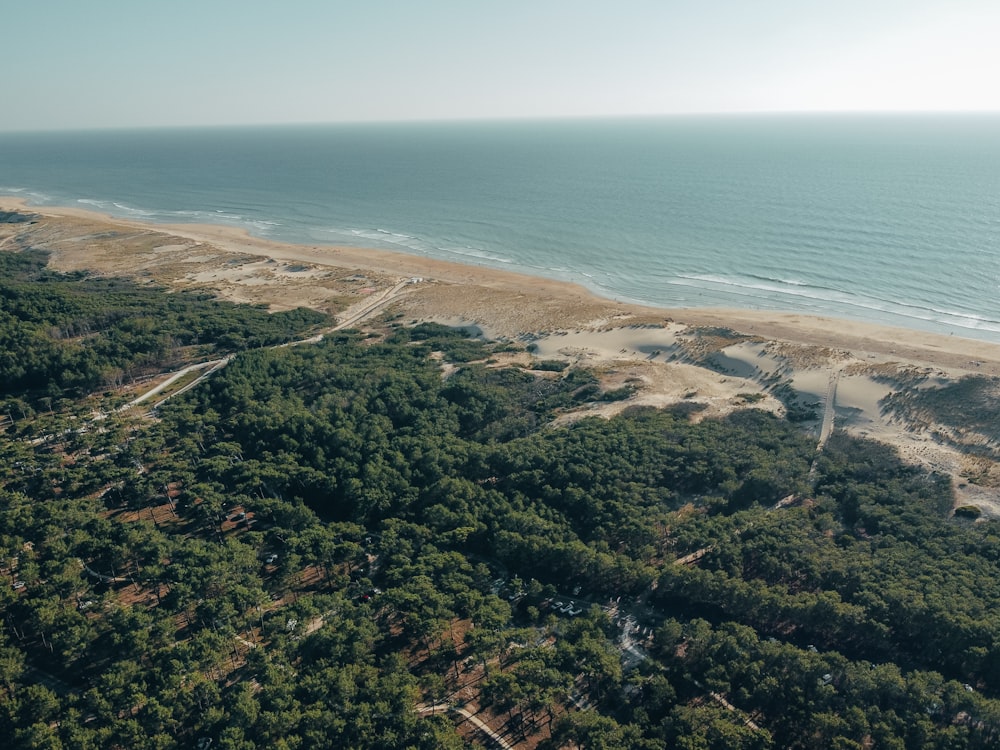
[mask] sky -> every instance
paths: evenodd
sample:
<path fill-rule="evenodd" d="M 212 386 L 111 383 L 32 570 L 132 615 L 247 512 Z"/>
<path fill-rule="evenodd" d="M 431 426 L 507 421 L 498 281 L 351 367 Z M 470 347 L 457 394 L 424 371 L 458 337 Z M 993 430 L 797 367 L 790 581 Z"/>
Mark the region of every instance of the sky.
<path fill-rule="evenodd" d="M 504 0 L 281 0 L 33 0 L 5 6 L 0 57 L 4 92 L 0 100 L 0 131 L 164 126 L 811 111 L 1000 111 L 1000 0 Z"/>

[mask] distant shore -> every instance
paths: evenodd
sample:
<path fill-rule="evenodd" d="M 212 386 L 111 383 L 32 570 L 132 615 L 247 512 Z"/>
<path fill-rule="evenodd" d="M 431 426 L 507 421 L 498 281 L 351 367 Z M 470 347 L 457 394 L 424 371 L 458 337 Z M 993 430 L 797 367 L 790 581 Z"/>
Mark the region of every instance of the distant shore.
<path fill-rule="evenodd" d="M 501 270 L 376 249 L 338 246 L 288 244 L 254 237 L 242 229 L 202 224 L 147 224 L 71 207 L 31 206 L 18 197 L 0 196 L 1 209 L 27 211 L 50 217 L 105 224 L 173 236 L 198 244 L 210 245 L 228 254 L 261 256 L 282 263 L 302 263 L 322 268 L 343 269 L 395 277 L 414 277 L 429 281 L 408 295 L 405 308 L 421 317 L 462 318 L 496 335 L 510 337 L 562 329 L 615 327 L 669 320 L 689 325 L 724 327 L 755 337 L 892 358 L 902 361 L 1000 375 L 1000 343 L 835 318 L 756 310 L 707 308 L 659 308 L 606 300 L 576 284 Z M 220 272 L 214 280 L 224 297 L 240 299 L 239 286 L 255 288 L 250 300 L 286 307 L 288 300 L 277 301 L 261 278 L 252 283 L 234 281 L 221 272 L 230 259 L 217 259 Z M 94 271 L 132 273 L 127 255 L 104 252 L 93 259 Z M 64 247 L 53 263 L 66 269 L 87 267 L 87 253 L 68 253 Z M 282 279 L 283 297 L 289 297 L 287 287 L 296 281 L 293 275 Z M 201 273 L 201 284 L 212 287 L 211 274 Z M 304 295 L 301 304 L 316 306 L 310 295 Z"/>

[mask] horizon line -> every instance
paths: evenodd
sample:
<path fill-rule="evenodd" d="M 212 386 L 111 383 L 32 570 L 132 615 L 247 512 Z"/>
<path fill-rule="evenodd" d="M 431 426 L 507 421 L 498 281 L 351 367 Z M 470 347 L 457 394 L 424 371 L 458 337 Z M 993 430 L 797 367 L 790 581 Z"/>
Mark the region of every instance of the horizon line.
<path fill-rule="evenodd" d="M 550 115 L 504 115 L 408 118 L 238 122 L 214 123 L 136 124 L 0 129 L 0 135 L 24 135 L 48 133 L 89 133 L 111 131 L 191 130 L 294 127 L 410 125 L 428 124 L 565 122 L 569 121 L 712 118 L 744 117 L 873 116 L 932 116 L 939 117 L 1000 115 L 999 109 L 942 110 L 922 109 L 896 109 L 772 110 L 691 111 L 687 112 Z"/>

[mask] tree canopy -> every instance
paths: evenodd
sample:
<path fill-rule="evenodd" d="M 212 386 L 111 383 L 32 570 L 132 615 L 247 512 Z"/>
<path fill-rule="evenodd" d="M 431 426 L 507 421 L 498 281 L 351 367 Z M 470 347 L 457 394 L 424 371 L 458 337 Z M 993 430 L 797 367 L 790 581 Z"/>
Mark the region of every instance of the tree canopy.
<path fill-rule="evenodd" d="M 502 347 L 440 325 L 381 325 L 369 333 L 341 332 L 309 346 L 266 348 L 321 321 L 312 312 L 269 317 L 261 310 L 154 290 L 122 292 L 124 282 L 55 276 L 34 257 L 0 253 L 7 265 L 0 325 L 13 352 L 39 347 L 37 360 L 3 360 L 7 419 L 0 445 L 0 726 L 11 748 L 352 747 L 459 748 L 478 741 L 469 723 L 456 723 L 444 709 L 463 706 L 513 742 L 531 736 L 541 747 L 628 748 L 990 748 L 1000 743 L 1000 540 L 995 523 L 952 520 L 949 480 L 908 466 L 884 446 L 836 433 L 821 454 L 795 424 L 751 408 L 722 419 L 692 420 L 684 410 L 628 409 L 612 419 L 589 417 L 555 428 L 554 416 L 602 397 L 599 379 L 585 369 L 530 371 L 496 361 Z M 206 382 L 157 408 L 155 418 L 114 411 L 92 418 L 101 397 L 90 395 L 108 367 L 158 367 L 172 359 L 146 340 L 241 353 Z M 51 414 L 36 411 L 38 393 L 49 394 Z"/>

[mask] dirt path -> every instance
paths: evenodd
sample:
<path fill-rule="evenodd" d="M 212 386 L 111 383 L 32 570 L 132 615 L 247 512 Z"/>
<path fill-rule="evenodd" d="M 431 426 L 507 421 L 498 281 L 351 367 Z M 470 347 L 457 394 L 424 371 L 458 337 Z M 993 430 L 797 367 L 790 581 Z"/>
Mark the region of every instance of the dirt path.
<path fill-rule="evenodd" d="M 124 411 L 138 405 L 143 402 L 160 393 L 178 380 L 192 372 L 210 367 L 214 370 L 221 366 L 228 358 L 199 363 L 185 368 L 174 373 L 167 379 L 153 388 L 127 403 L 119 408 L 118 411 Z M 185 391 L 211 373 L 207 373 L 177 392 L 179 393 Z"/>
<path fill-rule="evenodd" d="M 417 282 L 413 279 L 407 279 L 399 282 L 374 298 L 366 299 L 363 303 L 348 309 L 347 315 L 334 326 L 317 335 L 301 340 L 279 345 L 271 348 L 281 348 L 311 343 L 320 343 L 326 334 L 345 329 L 362 320 L 401 295 L 403 289 Z M 196 370 L 211 368 L 190 383 L 167 396 L 154 406 L 159 406 L 169 399 L 186 392 L 196 386 L 229 363 L 234 355 L 230 355 L 223 358 L 189 366 L 171 375 L 168 379 L 119 408 L 118 411 L 123 411 L 136 406 L 160 393 L 178 380 Z"/>
<path fill-rule="evenodd" d="M 465 709 L 448 704 L 439 703 L 429 706 L 423 705 L 417 706 L 417 713 L 421 715 L 434 714 L 441 712 L 449 712 L 458 714 L 468 721 L 491 740 L 495 746 L 504 750 L 514 750 L 515 746 L 493 730 L 483 721 Z"/>
<path fill-rule="evenodd" d="M 350 326 L 363 319 L 400 295 L 404 288 L 417 282 L 413 279 L 406 279 L 372 298 L 367 299 L 345 311 L 345 315 L 331 331 L 337 331 Z"/>
<path fill-rule="evenodd" d="M 821 451 L 831 434 L 834 428 L 835 418 L 835 409 L 837 388 L 842 371 L 842 367 L 831 368 L 825 399 L 823 420 L 817 450 Z"/>

